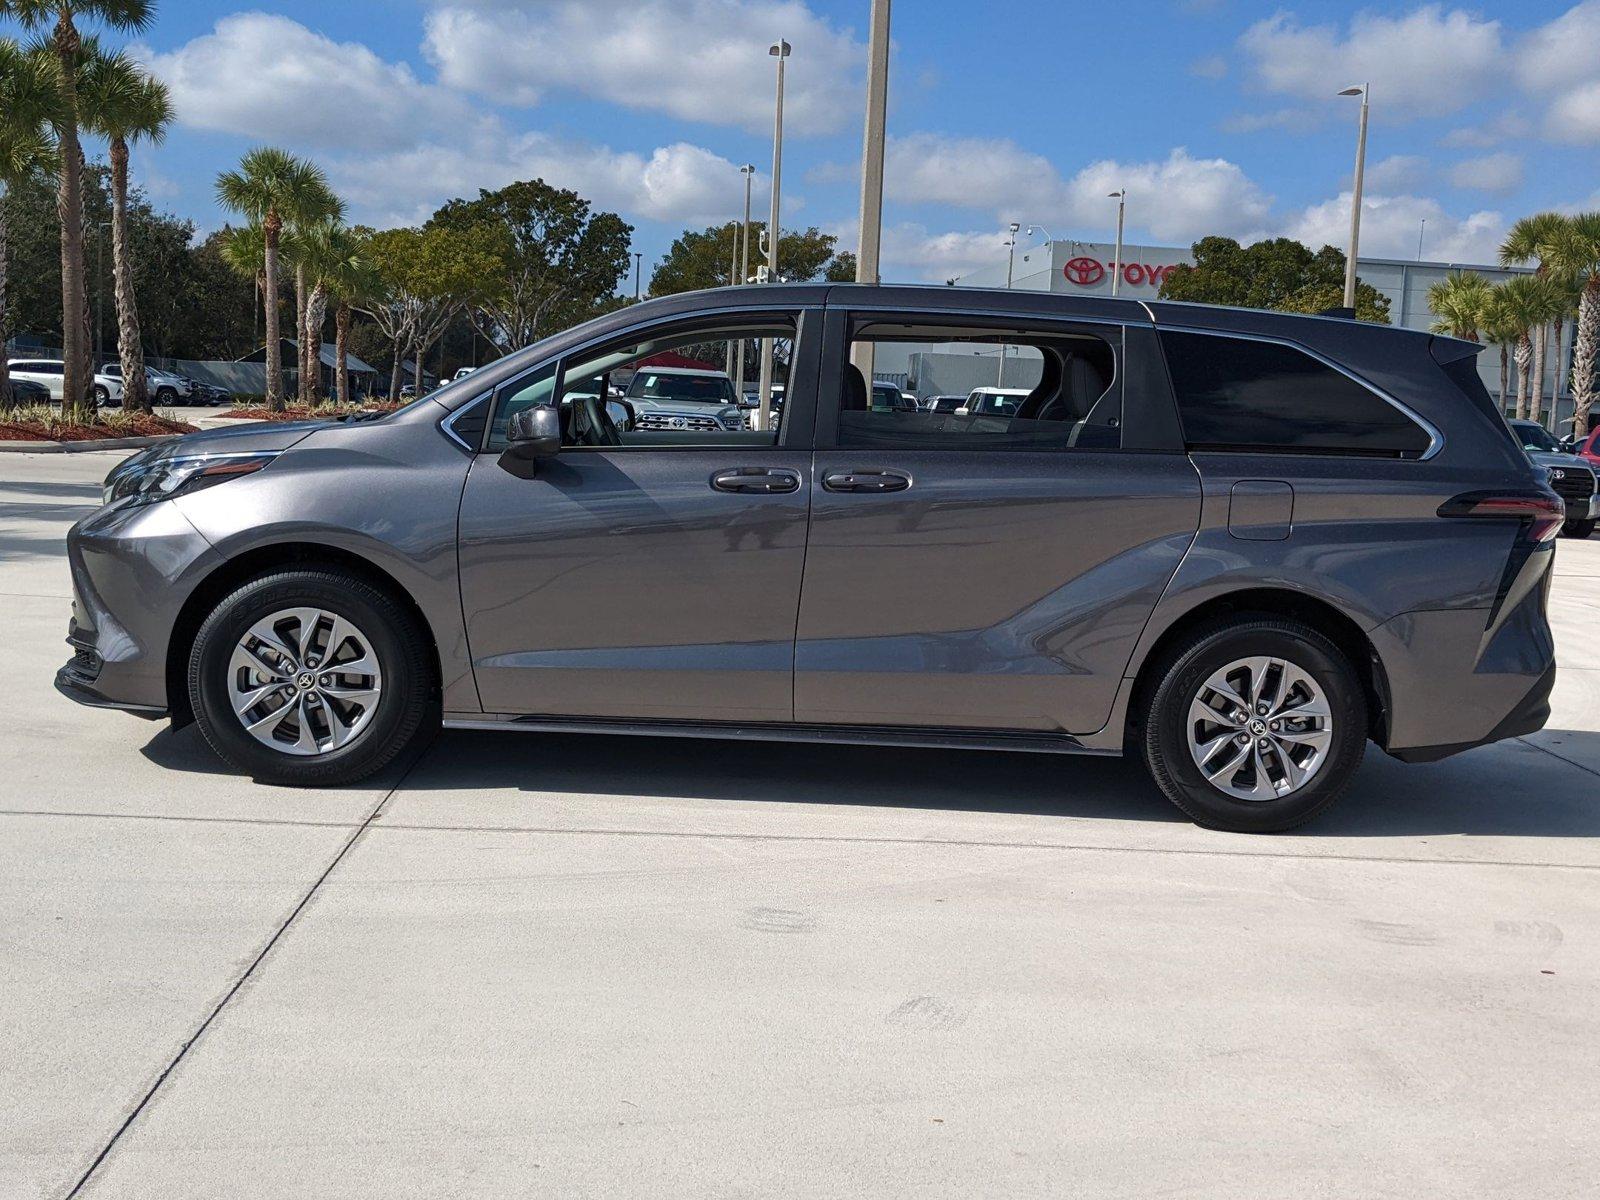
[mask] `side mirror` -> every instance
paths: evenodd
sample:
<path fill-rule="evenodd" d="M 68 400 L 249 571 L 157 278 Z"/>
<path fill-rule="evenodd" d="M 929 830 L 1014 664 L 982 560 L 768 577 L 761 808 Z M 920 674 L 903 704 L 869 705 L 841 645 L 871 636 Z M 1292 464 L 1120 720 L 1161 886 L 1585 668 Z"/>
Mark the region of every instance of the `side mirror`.
<path fill-rule="evenodd" d="M 561 442 L 560 419 L 558 410 L 551 406 L 538 406 L 525 409 L 513 415 L 508 426 L 509 445 L 499 458 L 499 465 L 517 478 L 532 479 L 536 474 L 539 461 L 554 457 L 559 453 Z"/>
<path fill-rule="evenodd" d="M 607 413 L 619 432 L 631 432 L 635 427 L 637 416 L 635 406 L 626 400 L 616 399 L 609 399 L 604 403 Z"/>

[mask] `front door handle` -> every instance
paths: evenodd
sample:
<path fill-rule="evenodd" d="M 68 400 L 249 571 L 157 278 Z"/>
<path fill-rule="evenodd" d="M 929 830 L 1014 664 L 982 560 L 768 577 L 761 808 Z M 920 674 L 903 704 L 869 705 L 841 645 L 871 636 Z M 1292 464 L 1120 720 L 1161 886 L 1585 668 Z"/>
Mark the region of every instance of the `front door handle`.
<path fill-rule="evenodd" d="M 711 487 L 718 491 L 740 494 L 779 494 L 792 493 L 798 490 L 801 482 L 799 473 L 792 470 L 745 467 L 720 471 L 711 476 Z"/>
<path fill-rule="evenodd" d="M 907 473 L 889 470 L 869 470 L 826 474 L 822 480 L 822 486 L 826 491 L 844 493 L 885 493 L 902 491 L 911 487 L 912 479 Z"/>

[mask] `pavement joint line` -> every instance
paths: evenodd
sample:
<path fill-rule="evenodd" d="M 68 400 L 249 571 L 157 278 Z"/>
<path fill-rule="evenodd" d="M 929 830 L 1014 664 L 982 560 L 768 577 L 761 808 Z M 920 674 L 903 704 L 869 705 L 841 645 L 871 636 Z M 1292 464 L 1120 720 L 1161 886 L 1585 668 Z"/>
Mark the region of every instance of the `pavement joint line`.
<path fill-rule="evenodd" d="M 394 785 L 383 794 L 363 822 L 355 828 L 344 844 L 258 953 L 160 1073 L 124 1119 L 66 1195 L 65 1200 L 73 1200 L 84 1188 L 126 1131 L 131 1127 L 189 1052 L 263 962 L 317 893 L 323 884 L 353 848 L 387 803 L 403 785 L 422 756 L 419 752 L 406 765 Z"/>
<path fill-rule="evenodd" d="M 182 814 L 99 812 L 66 810 L 22 810 L 0 809 L 0 817 L 43 817 L 145 821 L 160 821 L 319 828 L 357 828 L 363 821 L 316 820 L 288 818 L 209 816 Z"/>
<path fill-rule="evenodd" d="M 1600 776 L 1600 771 L 1583 763 L 1567 757 L 1544 745 L 1531 741 L 1526 737 L 1519 737 L 1515 740 L 1534 749 L 1541 751 L 1562 762 L 1592 775 Z"/>
<path fill-rule="evenodd" d="M 431 825 L 415 823 L 378 823 L 370 826 L 370 832 L 437 832 L 657 838 L 813 843 L 1073 851 L 1115 854 L 1141 854 L 1372 863 L 1527 868 L 1600 872 L 1600 863 L 1588 864 L 1492 859 L 1470 859 L 1396 855 L 1364 855 L 1343 853 L 1237 850 L 1191 847 L 1114 846 L 1057 842 L 1018 842 L 985 840 L 779 834 L 661 830 L 455 825 Z"/>

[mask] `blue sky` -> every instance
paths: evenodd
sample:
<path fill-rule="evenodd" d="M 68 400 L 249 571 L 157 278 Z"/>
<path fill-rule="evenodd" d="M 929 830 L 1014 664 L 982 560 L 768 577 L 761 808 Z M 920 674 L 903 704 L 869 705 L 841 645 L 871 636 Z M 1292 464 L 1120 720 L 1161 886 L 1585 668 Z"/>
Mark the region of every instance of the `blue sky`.
<path fill-rule="evenodd" d="M 1333 98 L 1340 86 L 1372 80 L 1373 112 L 1363 250 L 1410 258 L 1426 217 L 1426 257 L 1482 262 L 1515 217 L 1542 208 L 1600 206 L 1600 2 L 1482 6 L 1157 0 L 1116 4 L 902 0 L 895 6 L 885 277 L 934 280 L 1002 260 L 1005 222 L 1043 225 L 1059 238 L 1107 239 L 1116 213 L 1105 192 L 1128 187 L 1130 240 L 1182 244 L 1208 233 L 1343 242 L 1357 102 Z M 764 47 L 781 34 L 793 43 L 785 163 L 785 224 L 815 224 L 854 244 L 868 0 L 299 0 L 258 6 L 159 0 L 156 21 L 135 52 L 172 86 L 181 119 L 163 146 L 137 153 L 134 166 L 158 203 L 210 229 L 223 220 L 211 201 L 211 179 L 253 143 L 281 144 L 322 161 L 362 222 L 419 221 L 442 200 L 535 175 L 576 190 L 634 222 L 647 266 L 682 228 L 730 219 L 742 203 L 741 162 L 770 171 L 771 64 Z"/>

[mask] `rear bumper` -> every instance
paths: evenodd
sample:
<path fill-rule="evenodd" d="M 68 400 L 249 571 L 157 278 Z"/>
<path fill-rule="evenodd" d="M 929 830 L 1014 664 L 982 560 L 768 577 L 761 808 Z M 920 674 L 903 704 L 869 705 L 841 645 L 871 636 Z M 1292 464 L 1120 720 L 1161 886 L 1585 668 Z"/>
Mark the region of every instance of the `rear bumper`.
<path fill-rule="evenodd" d="M 1550 698 L 1556 678 L 1556 668 L 1553 664 L 1511 713 L 1485 737 L 1477 740 L 1453 744 L 1392 749 L 1388 751 L 1395 758 L 1408 763 L 1434 762 L 1483 745 L 1536 732 L 1544 728 L 1551 715 Z"/>

